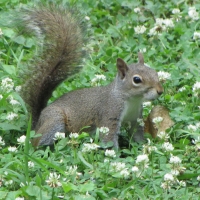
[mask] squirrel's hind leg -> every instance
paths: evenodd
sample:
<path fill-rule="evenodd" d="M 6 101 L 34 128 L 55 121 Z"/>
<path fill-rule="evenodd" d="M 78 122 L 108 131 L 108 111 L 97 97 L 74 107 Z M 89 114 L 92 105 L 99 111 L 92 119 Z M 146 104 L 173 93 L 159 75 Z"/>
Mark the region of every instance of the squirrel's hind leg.
<path fill-rule="evenodd" d="M 36 133 L 38 134 L 42 134 L 42 136 L 34 139 L 33 140 L 32 142 L 33 146 L 40 146 L 47 145 L 51 145 L 55 142 L 54 137 L 55 139 L 55 133 L 57 132 L 61 132 L 61 133 L 65 132 L 66 128 L 65 127 L 65 116 L 63 110 L 58 107 L 51 107 L 50 111 L 52 111 L 49 114 L 48 109 L 44 110 L 41 114 L 40 118 L 36 127 Z"/>

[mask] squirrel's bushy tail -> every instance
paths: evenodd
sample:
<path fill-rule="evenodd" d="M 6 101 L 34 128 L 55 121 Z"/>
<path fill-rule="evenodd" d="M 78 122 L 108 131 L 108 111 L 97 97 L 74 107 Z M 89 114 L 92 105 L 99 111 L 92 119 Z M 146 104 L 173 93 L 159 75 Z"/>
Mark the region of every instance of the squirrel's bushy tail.
<path fill-rule="evenodd" d="M 21 15 L 20 24 L 22 24 L 25 31 L 29 33 L 34 33 L 42 42 L 42 52 L 34 58 L 32 62 L 28 65 L 28 69 L 25 73 L 24 80 L 24 84 L 22 87 L 22 96 L 31 109 L 33 123 L 33 129 L 36 124 L 42 110 L 46 105 L 56 87 L 63 81 L 70 76 L 78 72 L 80 68 L 79 64 L 84 55 L 83 47 L 85 40 L 84 24 L 77 11 L 73 9 L 64 9 L 58 6 L 53 5 L 49 6 L 44 6 L 24 10 Z"/>

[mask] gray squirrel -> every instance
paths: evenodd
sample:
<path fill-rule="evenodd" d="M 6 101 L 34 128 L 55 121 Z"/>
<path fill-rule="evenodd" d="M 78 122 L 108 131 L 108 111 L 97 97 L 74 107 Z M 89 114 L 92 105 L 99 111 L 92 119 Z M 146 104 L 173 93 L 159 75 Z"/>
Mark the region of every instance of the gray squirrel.
<path fill-rule="evenodd" d="M 25 83 L 23 84 L 21 94 L 24 100 L 28 104 L 32 117 L 32 129 L 43 136 L 35 138 L 32 142 L 34 146 L 51 145 L 54 143 L 54 137 L 56 132 L 74 133 L 79 132 L 82 127 L 89 126 L 88 131 L 94 133 L 97 127 L 108 127 L 110 131 L 106 134 L 100 134 L 100 140 L 105 143 L 112 141 L 114 147 L 118 149 L 118 137 L 121 125 L 126 122 L 130 122 L 131 125 L 129 133 L 137 143 L 144 139 L 144 131 L 142 126 L 138 125 L 137 119 L 142 117 L 142 105 L 144 100 L 153 100 L 163 93 L 163 89 L 159 81 L 158 75 L 155 70 L 145 65 L 142 53 L 138 53 L 138 63 L 128 65 L 119 57 L 116 64 L 118 71 L 116 77 L 111 83 L 106 86 L 87 88 L 72 91 L 65 94 L 49 105 L 47 107 L 47 102 L 58 85 L 66 79 L 79 72 L 81 60 L 84 56 L 84 51 L 81 50 L 85 43 L 84 26 L 76 11 L 65 9 L 58 6 L 53 5 L 36 7 L 23 12 L 20 24 L 24 26 L 25 31 L 34 33 L 43 40 L 43 45 L 44 49 L 39 58 L 37 59 L 28 66 L 28 71 L 24 72 L 25 78 Z"/>

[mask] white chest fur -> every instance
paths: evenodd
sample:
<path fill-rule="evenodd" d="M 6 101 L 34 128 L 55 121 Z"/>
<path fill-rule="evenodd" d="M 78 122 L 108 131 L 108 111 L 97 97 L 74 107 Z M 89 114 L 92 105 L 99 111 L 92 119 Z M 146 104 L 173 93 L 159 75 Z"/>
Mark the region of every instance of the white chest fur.
<path fill-rule="evenodd" d="M 129 101 L 125 102 L 123 112 L 122 110 L 121 119 L 121 123 L 127 122 L 130 121 L 136 121 L 141 115 L 142 110 L 141 108 L 143 99 L 141 98 L 135 98 L 131 99 Z"/>

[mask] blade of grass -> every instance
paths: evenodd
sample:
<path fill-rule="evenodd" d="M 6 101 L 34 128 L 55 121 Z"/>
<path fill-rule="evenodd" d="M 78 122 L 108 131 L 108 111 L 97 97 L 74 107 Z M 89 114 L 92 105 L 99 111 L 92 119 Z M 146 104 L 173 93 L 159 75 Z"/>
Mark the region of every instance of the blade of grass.
<path fill-rule="evenodd" d="M 29 148 L 30 138 L 31 126 L 32 118 L 30 117 L 28 124 L 27 132 L 26 133 L 26 137 L 24 151 L 25 155 L 29 153 Z M 26 156 L 24 156 L 25 164 L 25 172 L 26 180 L 29 184 L 29 176 L 28 161 L 28 157 Z"/>

